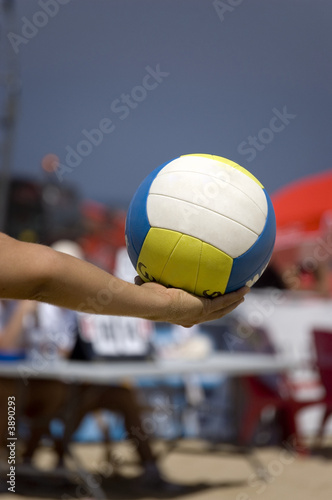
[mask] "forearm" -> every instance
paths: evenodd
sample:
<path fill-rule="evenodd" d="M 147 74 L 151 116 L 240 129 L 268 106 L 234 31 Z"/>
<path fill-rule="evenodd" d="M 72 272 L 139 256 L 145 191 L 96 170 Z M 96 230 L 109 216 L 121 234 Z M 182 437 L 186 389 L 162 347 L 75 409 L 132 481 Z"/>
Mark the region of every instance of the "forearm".
<path fill-rule="evenodd" d="M 57 253 L 54 257 L 54 264 L 52 274 L 45 280 L 38 293 L 37 300 L 48 302 L 60 306 L 84 312 L 109 315 L 136 316 L 155 320 L 161 314 L 167 314 L 164 310 L 168 305 L 158 299 L 158 294 L 144 288 L 121 280 L 91 264 L 74 258 L 64 254 Z"/>
<path fill-rule="evenodd" d="M 80 311 L 112 315 L 138 316 L 154 319 L 160 315 L 166 315 L 164 310 L 168 303 L 158 299 L 158 294 L 132 284 L 123 281 L 89 263 L 59 252 L 57 252 L 46 246 L 23 243 L 1 234 L 0 249 L 0 294 L 2 298 L 25 299 L 47 302 L 59 306 Z M 1 259 L 3 264 L 1 268 Z"/>

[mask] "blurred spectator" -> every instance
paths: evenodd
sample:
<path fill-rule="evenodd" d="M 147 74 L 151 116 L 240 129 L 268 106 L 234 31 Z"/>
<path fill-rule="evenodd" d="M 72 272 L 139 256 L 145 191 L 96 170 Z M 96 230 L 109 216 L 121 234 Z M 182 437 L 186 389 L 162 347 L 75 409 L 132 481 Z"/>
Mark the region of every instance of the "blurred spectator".
<path fill-rule="evenodd" d="M 285 282 L 283 274 L 280 273 L 276 265 L 271 261 L 270 262 L 262 275 L 259 279 L 253 286 L 255 288 L 265 288 L 270 287 L 280 289 L 288 289 L 287 282 Z"/>
<path fill-rule="evenodd" d="M 332 294 L 332 254 L 331 243 L 332 231 L 330 228 L 328 232 L 309 237 L 303 237 L 302 239 L 282 245 L 276 246 L 270 263 L 267 269 L 255 286 L 262 287 L 267 281 L 273 287 L 270 274 L 266 274 L 268 270 L 273 269 L 288 290 L 313 292 L 322 297 L 330 297 Z"/>
<path fill-rule="evenodd" d="M 77 331 L 77 325 L 76 312 L 44 303 L 32 302 L 30 309 L 27 313 L 23 321 L 24 331 L 24 345 L 27 359 L 32 362 L 36 361 L 38 364 L 38 359 L 43 358 L 48 362 L 53 362 L 59 359 L 67 358 L 72 351 L 76 339 Z"/>
<path fill-rule="evenodd" d="M 29 426 L 30 431 L 23 454 L 23 459 L 26 463 L 30 462 L 42 436 L 49 433 L 49 424 L 56 416 L 64 421 L 64 439 L 56 440 L 55 447 L 61 465 L 71 437 L 78 428 L 84 417 L 89 413 L 93 413 L 106 441 L 110 441 L 108 424 L 104 422 L 102 410 L 123 414 L 126 430 L 126 437 L 134 443 L 144 472 L 140 479 L 144 486 L 165 489 L 176 487 L 162 479 L 150 442 L 141 419 L 141 410 L 136 399 L 135 390 L 127 385 L 114 385 L 76 384 L 72 386 L 59 381 L 42 380 L 42 364 L 53 362 L 63 358 L 78 358 L 88 360 L 90 356 L 83 352 L 77 357 L 77 349 L 80 330 L 79 326 L 88 315 L 42 303 L 23 301 L 17 307 L 17 313 L 7 321 L 5 334 L 1 337 L 5 348 L 11 349 L 19 345 L 23 346 L 27 359 L 40 369 L 41 375 L 40 379 L 30 379 L 22 404 L 24 415 L 30 419 Z M 79 245 L 74 242 L 64 240 L 53 244 L 54 249 L 74 256 L 83 259 L 83 253 Z M 146 330 L 144 342 L 149 340 L 151 326 L 148 321 L 137 318 L 122 318 L 130 322 L 130 335 L 136 324 L 141 326 L 136 332 L 144 332 L 143 323 Z M 126 250 L 118 255 L 117 274 L 123 278 L 128 277 L 127 271 Z M 114 320 L 118 329 L 127 324 L 119 322 L 119 317 L 105 317 L 110 321 Z M 6 392 L 16 393 L 11 380 Z M 126 332 L 120 331 L 119 334 L 125 336 Z M 68 414 L 68 406 L 71 410 Z"/>
<path fill-rule="evenodd" d="M 0 360 L 21 359 L 25 357 L 22 339 L 23 324 L 23 320 L 25 316 L 30 310 L 34 303 L 29 301 L 0 300 Z"/>
<path fill-rule="evenodd" d="M 26 358 L 32 362 L 40 360 L 42 357 L 49 362 L 61 358 L 68 357 L 72 350 L 76 336 L 77 324 L 75 312 L 53 306 L 43 303 L 38 303 L 34 301 L 1 301 L 0 306 L 0 319 L 1 323 L 0 342 L 0 359 L 4 360 L 9 359 L 21 359 Z"/>
<path fill-rule="evenodd" d="M 100 386 L 93 384 L 86 384 L 78 388 L 75 396 L 79 402 L 78 409 L 67 424 L 66 435 L 68 439 L 79 426 L 86 414 L 93 412 L 102 431 L 106 443 L 110 442 L 109 424 L 103 420 L 103 414 L 101 410 L 106 410 L 123 415 L 127 438 L 133 443 L 139 456 L 143 472 L 140 481 L 146 487 L 160 490 L 177 491 L 179 487 L 164 480 L 159 470 L 156 458 L 151 447 L 151 438 L 145 430 L 144 421 L 141 408 L 136 397 L 136 389 L 127 384 Z M 79 312 L 78 317 L 80 345 L 80 354 L 87 352 L 87 344 L 90 342 L 94 359 L 105 359 L 117 361 L 149 358 L 151 354 L 151 339 L 154 329 L 153 324 L 149 321 L 140 318 L 90 315 Z M 115 253 L 114 260 L 114 275 L 126 281 L 133 282 L 136 273 L 129 259 L 126 248 L 122 244 Z M 61 456 L 67 443 L 65 442 L 59 452 Z M 86 344 L 83 350 L 82 343 Z M 76 354 L 78 349 L 76 344 Z"/>
<path fill-rule="evenodd" d="M 77 333 L 77 325 L 76 312 L 46 304 L 33 301 L 1 301 L 1 308 L 2 332 L 0 336 L 0 350 L 2 354 L 2 359 L 25 358 L 30 362 L 33 369 L 40 372 L 40 379 L 30 379 L 28 384 L 21 391 L 22 380 L 1 379 L 1 392 L 11 395 L 15 395 L 25 417 L 29 418 L 29 427 L 30 433 L 23 456 L 26 461 L 30 460 L 41 436 L 48 432 L 49 423 L 60 407 L 64 404 L 67 392 L 67 386 L 61 382 L 42 379 L 43 368 L 46 364 L 69 356 L 73 348 Z M 79 258 L 84 257 L 77 244 L 68 240 L 63 240 L 59 245 L 55 244 L 54 249 L 72 254 Z"/>
<path fill-rule="evenodd" d="M 154 344 L 156 352 L 156 357 L 164 359 L 182 359 L 186 360 L 195 359 L 206 359 L 212 352 L 212 346 L 211 342 L 207 336 L 203 334 L 200 327 L 196 325 L 190 328 L 186 328 L 176 325 L 166 325 L 166 328 L 158 327 L 157 329 L 159 334 L 155 335 Z"/>
<path fill-rule="evenodd" d="M 63 396 L 62 383 L 55 381 L 48 381 L 46 385 L 43 380 L 31 380 L 27 385 L 22 372 L 22 378 L 0 378 L 0 385 L 1 400 L 5 401 L 9 396 L 15 397 L 17 407 L 21 413 L 31 420 L 31 440 L 35 441 L 34 436 L 36 432 L 39 437 L 48 429 L 48 423 L 56 411 Z M 30 301 L 1 301 L 0 310 L 1 331 L 0 336 L 0 358 L 1 362 L 23 359 L 27 357 L 34 360 L 33 369 L 37 367 L 42 371 L 41 359 L 49 363 L 49 353 L 41 355 L 41 346 L 48 345 L 49 339 L 44 337 L 38 338 L 38 350 L 32 342 L 32 338 L 25 334 L 26 319 L 37 316 L 37 303 Z M 6 434 L 5 430 L 7 419 L 7 408 L 3 403 L 0 407 L 0 446 L 1 450 L 6 450 Z M 18 426 L 18 432 L 20 437 L 20 430 Z M 53 340 L 51 346 L 55 345 Z"/>
<path fill-rule="evenodd" d="M 57 359 L 68 358 L 73 349 L 75 344 L 77 333 L 77 312 L 45 303 L 33 302 L 28 313 L 23 320 L 24 334 L 24 341 L 26 353 L 26 357 L 31 361 L 37 361 L 41 358 L 48 362 L 56 361 Z M 53 249 L 73 256 L 77 258 L 83 259 L 84 255 L 79 245 L 71 240 L 60 240 L 52 245 Z"/>
<path fill-rule="evenodd" d="M 297 267 L 300 284 L 299 288 L 305 290 L 310 290 L 315 292 L 324 297 L 328 297 L 331 296 L 332 290 L 332 256 L 331 258 L 332 250 L 328 243 L 329 239 L 326 237 L 312 241 L 304 242 L 299 249 L 299 261 Z"/>
<path fill-rule="evenodd" d="M 25 314 L 24 308 L 26 304 L 15 301 L 1 300 L 0 303 L 0 362 L 23 359 L 24 357 L 24 352 L 20 344 L 20 340 L 22 328 L 22 319 Z M 7 441 L 6 443 L 7 411 L 7 405 L 3 403 L 10 396 L 14 395 L 15 382 L 10 379 L 0 379 L 0 395 L 1 399 L 0 410 L 0 450 L 5 456 Z"/>

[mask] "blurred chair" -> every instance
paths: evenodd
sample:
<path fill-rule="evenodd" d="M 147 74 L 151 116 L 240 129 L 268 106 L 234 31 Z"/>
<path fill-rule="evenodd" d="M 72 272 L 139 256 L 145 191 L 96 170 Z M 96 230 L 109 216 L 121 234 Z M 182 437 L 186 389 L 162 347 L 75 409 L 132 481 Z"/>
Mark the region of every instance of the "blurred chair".
<path fill-rule="evenodd" d="M 325 404 L 325 410 L 316 435 L 316 444 L 321 445 L 325 427 L 328 420 L 332 413 L 332 329 L 331 331 L 316 329 L 312 331 L 316 354 L 316 367 L 319 373 L 322 384 L 325 390 L 325 395 L 322 402 Z"/>
<path fill-rule="evenodd" d="M 297 423 L 297 413 L 308 406 L 315 405 L 320 403 L 317 399 L 301 401 L 295 398 L 294 391 L 288 378 L 285 373 L 275 373 L 256 376 L 247 376 L 239 377 L 237 387 L 239 406 L 238 410 L 242 417 L 238 421 L 238 444 L 245 446 L 254 446 L 259 444 L 255 438 L 256 432 L 262 423 L 264 412 L 270 409 L 274 412 L 273 430 L 280 434 L 273 439 L 277 445 L 285 444 L 290 445 L 300 453 L 305 454 L 307 450 L 300 435 Z M 236 332 L 241 331 L 245 334 L 242 341 L 230 343 L 229 350 L 244 352 L 251 352 L 268 354 L 272 356 L 276 354 L 276 349 L 265 329 L 252 326 L 239 316 L 235 316 L 232 323 L 229 318 L 227 330 L 232 334 L 231 339 L 238 339 Z"/>
<path fill-rule="evenodd" d="M 308 450 L 303 441 L 298 428 L 297 421 L 297 413 L 308 406 L 320 404 L 321 400 L 309 400 L 301 401 L 294 398 L 290 384 L 285 376 L 280 375 L 278 387 L 271 387 L 255 376 L 250 376 L 242 377 L 242 386 L 246 403 L 243 414 L 242 421 L 242 425 L 239 432 L 239 443 L 245 445 L 249 445 L 252 443 L 255 431 L 260 421 L 264 409 L 269 407 L 274 409 L 276 413 L 276 417 L 281 429 L 281 443 L 290 446 L 300 454 L 307 454 Z"/>

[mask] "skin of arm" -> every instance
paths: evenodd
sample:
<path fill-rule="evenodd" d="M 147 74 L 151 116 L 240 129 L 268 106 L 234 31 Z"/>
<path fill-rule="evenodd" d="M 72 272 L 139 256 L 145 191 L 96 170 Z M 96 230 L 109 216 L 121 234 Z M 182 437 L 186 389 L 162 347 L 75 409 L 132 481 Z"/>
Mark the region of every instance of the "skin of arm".
<path fill-rule="evenodd" d="M 36 300 L 83 312 L 110 315 L 135 316 L 155 321 L 164 321 L 189 327 L 195 324 L 219 318 L 229 313 L 241 303 L 249 289 L 245 286 L 239 290 L 211 300 L 192 295 L 179 289 L 166 288 L 156 283 L 146 283 L 140 286 L 125 282 L 89 263 L 54 250 L 46 246 L 18 241 L 0 232 L 0 298 Z"/>

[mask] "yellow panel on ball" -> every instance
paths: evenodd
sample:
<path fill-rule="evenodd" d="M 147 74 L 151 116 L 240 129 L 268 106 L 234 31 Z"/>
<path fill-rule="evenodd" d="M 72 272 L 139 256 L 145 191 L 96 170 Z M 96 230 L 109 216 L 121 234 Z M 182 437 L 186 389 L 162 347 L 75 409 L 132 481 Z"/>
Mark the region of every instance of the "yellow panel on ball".
<path fill-rule="evenodd" d="M 198 239 L 175 231 L 154 227 L 149 230 L 138 258 L 137 271 L 144 281 L 157 281 L 166 286 L 181 288 L 201 296 L 214 297 L 225 292 L 233 263 L 233 259 L 222 251 Z"/>
<path fill-rule="evenodd" d="M 206 243 L 202 243 L 202 246 L 200 263 L 195 292 L 195 294 L 212 298 L 224 293 L 226 289 L 230 275 L 233 263 L 233 259 L 228 255 L 215 247 Z"/>
<path fill-rule="evenodd" d="M 160 282 L 161 275 L 174 248 L 182 235 L 181 233 L 161 228 L 150 228 L 145 239 L 138 257 L 136 270 L 141 278 L 145 281 L 155 281 Z"/>
<path fill-rule="evenodd" d="M 165 285 L 184 289 L 192 293 L 194 293 L 196 285 L 200 260 L 202 241 L 196 238 L 182 234 L 179 240 L 171 253 L 160 278 L 160 282 Z"/>

